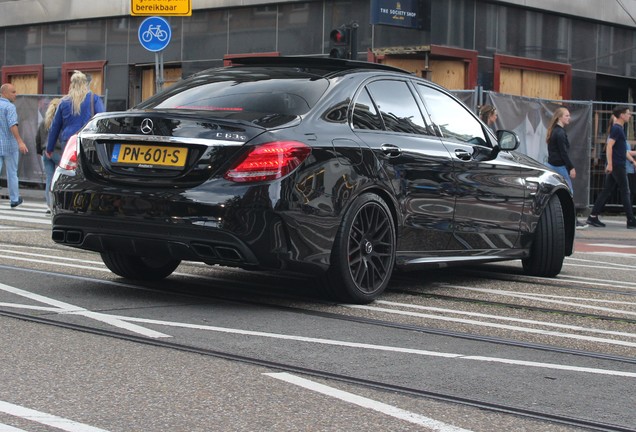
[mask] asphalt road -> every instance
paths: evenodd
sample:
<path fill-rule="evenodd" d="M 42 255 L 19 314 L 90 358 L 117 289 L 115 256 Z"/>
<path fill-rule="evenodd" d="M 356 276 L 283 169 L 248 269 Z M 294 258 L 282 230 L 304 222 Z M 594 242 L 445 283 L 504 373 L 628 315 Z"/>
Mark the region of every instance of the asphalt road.
<path fill-rule="evenodd" d="M 296 275 L 257 273 L 184 263 L 173 276 L 159 283 L 139 284 L 117 278 L 105 269 L 97 255 L 52 244 L 41 191 L 30 191 L 23 206 L 11 211 L 6 201 L 0 203 L 0 404 L 0 431 L 99 430 L 117 431 L 278 430 L 517 430 L 540 431 L 581 430 L 634 430 L 636 398 L 636 286 L 633 270 L 636 254 L 636 231 L 626 230 L 620 218 L 606 218 L 608 228 L 578 230 L 576 250 L 556 280 L 522 276 L 519 262 L 428 272 L 397 274 L 384 297 L 370 305 L 355 307 L 323 301 L 311 281 Z"/>

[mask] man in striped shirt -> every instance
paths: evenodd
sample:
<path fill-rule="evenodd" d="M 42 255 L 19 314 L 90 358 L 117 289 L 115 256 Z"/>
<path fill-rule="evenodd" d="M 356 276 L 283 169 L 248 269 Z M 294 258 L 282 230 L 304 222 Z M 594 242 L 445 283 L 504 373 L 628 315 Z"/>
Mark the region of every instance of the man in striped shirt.
<path fill-rule="evenodd" d="M 8 185 L 11 209 L 19 206 L 23 201 L 19 193 L 18 165 L 20 153 L 24 154 L 28 152 L 28 148 L 20 136 L 18 129 L 18 118 L 17 111 L 14 104 L 17 94 L 15 87 L 11 83 L 7 83 L 0 86 L 0 172 L 3 165 L 6 167 L 7 187 Z"/>

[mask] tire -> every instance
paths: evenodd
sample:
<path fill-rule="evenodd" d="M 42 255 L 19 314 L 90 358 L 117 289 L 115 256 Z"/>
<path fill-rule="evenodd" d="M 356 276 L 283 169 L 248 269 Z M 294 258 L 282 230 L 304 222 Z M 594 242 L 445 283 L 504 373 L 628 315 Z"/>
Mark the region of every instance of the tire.
<path fill-rule="evenodd" d="M 524 272 L 528 275 L 546 277 L 555 277 L 560 273 L 565 257 L 565 249 L 566 241 L 564 217 L 560 201 L 556 196 L 553 196 L 541 215 L 535 232 L 534 237 L 530 251 L 530 256 L 522 260 Z"/>
<path fill-rule="evenodd" d="M 180 265 L 180 260 L 141 257 L 114 252 L 101 252 L 101 257 L 105 265 L 114 273 L 124 278 L 136 280 L 153 281 L 164 279 L 174 272 L 174 270 Z"/>
<path fill-rule="evenodd" d="M 326 290 L 339 301 L 362 304 L 370 303 L 383 293 L 389 282 L 394 267 L 396 244 L 395 226 L 390 210 L 386 204 L 377 194 L 367 193 L 356 198 L 346 213 L 336 236 L 331 256 L 331 265 L 323 281 Z"/>

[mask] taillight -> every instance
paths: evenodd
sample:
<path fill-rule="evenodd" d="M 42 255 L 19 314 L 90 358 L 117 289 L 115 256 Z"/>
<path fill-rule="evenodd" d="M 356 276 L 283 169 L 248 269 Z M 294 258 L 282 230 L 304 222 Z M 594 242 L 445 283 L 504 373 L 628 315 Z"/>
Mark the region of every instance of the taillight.
<path fill-rule="evenodd" d="M 292 141 L 279 141 L 261 145 L 254 148 L 232 168 L 225 173 L 224 177 L 228 180 L 236 182 L 256 182 L 276 179 L 284 176 L 291 172 L 305 160 L 311 151 L 310 147 L 300 142 Z"/>
<path fill-rule="evenodd" d="M 65 147 L 61 158 L 59 163 L 59 167 L 66 170 L 74 171 L 77 166 L 77 135 L 72 135 L 67 142 Z"/>

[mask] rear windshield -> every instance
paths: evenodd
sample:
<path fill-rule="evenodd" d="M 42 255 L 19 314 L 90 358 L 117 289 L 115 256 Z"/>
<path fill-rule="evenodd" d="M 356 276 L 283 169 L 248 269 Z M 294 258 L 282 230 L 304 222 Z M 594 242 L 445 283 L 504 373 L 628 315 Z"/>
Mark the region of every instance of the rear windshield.
<path fill-rule="evenodd" d="M 179 82 L 165 92 L 158 94 L 139 105 L 138 109 L 174 109 L 183 110 L 214 111 L 216 116 L 247 118 L 251 112 L 256 119 L 266 115 L 276 115 L 293 116 L 305 114 L 312 108 L 326 90 L 329 83 L 327 79 L 313 75 L 308 75 L 288 70 L 282 71 L 263 69 L 217 69 Z"/>

